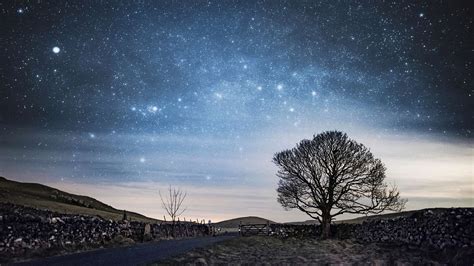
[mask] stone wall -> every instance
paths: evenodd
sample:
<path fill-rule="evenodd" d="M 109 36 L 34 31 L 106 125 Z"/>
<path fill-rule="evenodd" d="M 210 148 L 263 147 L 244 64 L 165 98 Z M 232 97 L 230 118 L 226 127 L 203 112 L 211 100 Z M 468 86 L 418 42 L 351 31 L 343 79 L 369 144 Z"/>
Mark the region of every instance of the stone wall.
<path fill-rule="evenodd" d="M 403 216 L 392 219 L 386 219 L 367 221 L 360 224 L 335 224 L 331 225 L 331 232 L 332 236 L 340 239 L 346 239 L 350 238 L 364 243 L 374 242 L 401 243 L 429 249 L 442 249 L 474 247 L 474 232 L 473 228 L 474 224 L 474 208 L 453 208 L 449 209 L 429 209 L 416 212 L 407 216 Z M 306 236 L 319 236 L 321 232 L 320 225 L 280 225 L 276 224 L 272 226 L 272 234 L 282 236 L 293 236 L 297 237 Z"/>
<path fill-rule="evenodd" d="M 173 225 L 164 223 L 147 225 L 141 222 L 118 222 L 91 216 L 61 214 L 53 212 L 18 206 L 10 204 L 0 204 L 0 258 L 26 257 L 36 253 L 40 255 L 53 254 L 67 250 L 72 251 L 97 247 L 110 246 L 136 242 L 174 237 L 191 237 L 209 235 L 211 231 L 207 225 L 192 223 L 180 223 Z"/>

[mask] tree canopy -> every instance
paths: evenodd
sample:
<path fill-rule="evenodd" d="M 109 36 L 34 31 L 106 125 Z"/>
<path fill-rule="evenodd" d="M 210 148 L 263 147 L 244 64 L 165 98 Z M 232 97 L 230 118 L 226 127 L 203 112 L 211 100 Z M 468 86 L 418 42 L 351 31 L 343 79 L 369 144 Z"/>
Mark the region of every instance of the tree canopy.
<path fill-rule="evenodd" d="M 277 191 L 279 203 L 287 209 L 299 209 L 320 222 L 323 227 L 322 237 L 329 237 L 330 222 L 334 217 L 345 213 L 358 214 L 377 214 L 387 210 L 398 211 L 403 209 L 406 201 L 400 198 L 398 189 L 394 185 L 390 186 L 384 182 L 386 169 L 380 159 L 375 158 L 367 147 L 349 138 L 345 133 L 338 131 L 328 131 L 316 135 L 310 140 L 304 139 L 294 148 L 274 154 L 273 161 L 278 167 L 277 175 L 280 179 Z"/>

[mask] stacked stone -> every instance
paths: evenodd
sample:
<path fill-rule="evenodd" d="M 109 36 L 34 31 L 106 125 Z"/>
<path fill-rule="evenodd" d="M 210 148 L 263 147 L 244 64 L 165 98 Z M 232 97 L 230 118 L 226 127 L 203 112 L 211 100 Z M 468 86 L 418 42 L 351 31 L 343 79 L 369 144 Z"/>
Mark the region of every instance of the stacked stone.
<path fill-rule="evenodd" d="M 126 221 L 118 222 L 91 216 L 61 214 L 53 212 L 9 204 L 0 204 L 0 257 L 4 258 L 17 257 L 23 257 L 29 254 L 48 251 L 69 250 L 77 250 L 87 248 L 105 246 L 117 239 L 127 239 L 132 242 L 138 242 L 171 236 L 172 225 L 166 224 L 159 224 L 147 225 L 150 230 L 148 238 L 144 236 L 146 224 L 141 222 L 130 222 Z M 174 232 L 174 237 L 190 237 L 210 234 L 208 225 L 182 223 L 174 226 L 179 229 Z"/>
<path fill-rule="evenodd" d="M 302 225 L 280 224 L 271 224 L 270 227 L 270 235 L 272 235 L 282 237 L 310 237 L 319 236 L 321 233 L 321 227 L 318 225 Z"/>
<path fill-rule="evenodd" d="M 336 238 L 343 239 L 354 239 L 360 242 L 370 243 L 374 242 L 401 243 L 413 246 L 429 249 L 456 249 L 461 248 L 474 247 L 474 233 L 473 229 L 474 223 L 474 208 L 452 208 L 450 209 L 431 209 L 415 212 L 413 214 L 392 219 L 369 220 L 359 224 L 331 224 L 331 235 Z M 310 237 L 319 236 L 321 232 L 321 225 L 299 225 L 275 224 L 271 225 L 272 235 L 283 237 Z"/>
<path fill-rule="evenodd" d="M 153 224 L 151 229 L 152 231 L 153 238 L 157 239 L 161 238 L 182 237 L 193 237 L 209 235 L 211 233 L 208 225 L 200 224 L 185 222 L 179 222 L 174 224 L 170 223 Z"/>
<path fill-rule="evenodd" d="M 93 217 L 74 215 L 63 215 L 56 213 L 42 211 L 30 208 L 25 208 L 11 205 L 7 206 L 4 205 L 0 207 L 1 218 L 0 245 L 0 254 L 4 254 L 8 256 L 20 256 L 32 250 L 63 249 L 72 249 L 83 246 L 100 246 L 111 240 L 116 236 L 120 234 L 120 228 L 116 222 L 101 219 Z"/>
<path fill-rule="evenodd" d="M 425 210 L 421 212 L 416 212 L 409 216 L 393 219 L 364 222 L 360 225 L 355 227 L 352 232 L 352 237 L 363 242 L 398 242 L 425 248 L 445 249 L 448 248 L 464 248 L 474 246 L 473 231 L 473 208 L 452 208 L 454 209 L 436 210 Z"/>

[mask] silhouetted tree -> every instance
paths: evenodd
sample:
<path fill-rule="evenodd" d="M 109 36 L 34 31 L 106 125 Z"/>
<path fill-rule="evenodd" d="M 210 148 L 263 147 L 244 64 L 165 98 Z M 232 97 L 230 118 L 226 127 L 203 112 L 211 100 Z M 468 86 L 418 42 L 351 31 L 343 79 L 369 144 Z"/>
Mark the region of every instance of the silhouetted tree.
<path fill-rule="evenodd" d="M 328 238 L 330 234 L 330 223 L 334 217 L 345 213 L 358 214 L 376 214 L 387 210 L 398 211 L 403 210 L 406 200 L 400 199 L 398 189 L 394 186 L 390 187 L 384 182 L 386 169 L 380 160 L 375 158 L 365 146 L 351 139 L 344 133 L 337 131 L 328 131 L 314 136 L 311 140 L 302 140 L 295 148 L 277 153 L 273 156 L 273 161 L 279 168 L 277 175 L 280 179 L 278 189 L 278 202 L 286 209 L 296 208 L 304 212 L 321 223 L 322 229 L 322 238 Z"/>
<path fill-rule="evenodd" d="M 174 224 L 177 218 L 187 210 L 182 205 L 187 195 L 186 193 L 182 191 L 178 188 L 174 188 L 170 186 L 168 189 L 168 195 L 162 196 L 161 191 L 159 191 L 160 198 L 162 203 L 162 207 L 165 209 L 166 213 L 170 216 L 171 220 Z"/>

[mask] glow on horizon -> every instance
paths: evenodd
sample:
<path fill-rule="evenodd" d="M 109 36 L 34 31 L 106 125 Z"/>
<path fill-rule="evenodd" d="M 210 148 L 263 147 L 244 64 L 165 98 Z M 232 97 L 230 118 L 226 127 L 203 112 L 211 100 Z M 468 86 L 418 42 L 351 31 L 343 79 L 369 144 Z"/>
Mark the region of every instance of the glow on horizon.
<path fill-rule="evenodd" d="M 126 181 L 108 182 L 74 179 L 61 176 L 62 182 L 52 174 L 42 173 L 46 176 L 37 176 L 32 180 L 44 179 L 46 184 L 74 193 L 91 196 L 120 209 L 127 209 L 160 219 L 163 215 L 157 195 L 158 189 L 164 189 L 170 184 L 182 187 L 188 192 L 188 210 L 184 216 L 192 219 L 203 218 L 215 221 L 250 215 L 263 217 L 282 222 L 306 220 L 310 218 L 298 211 L 286 212 L 276 201 L 276 183 L 275 168 L 270 161 L 272 153 L 285 147 L 291 148 L 301 138 L 300 134 L 285 133 L 262 139 L 246 140 L 248 154 L 242 158 L 239 153 L 228 154 L 229 158 L 216 158 L 211 155 L 197 159 L 193 156 L 173 156 L 175 164 L 182 166 L 191 165 L 196 172 L 205 172 L 205 168 L 210 165 L 222 169 L 245 173 L 238 182 L 215 184 L 209 182 L 218 180 L 205 173 L 201 177 L 202 183 L 197 180 L 190 183 L 187 179 L 189 168 L 183 167 L 180 174 L 178 169 L 159 172 L 145 168 L 140 170 L 141 177 Z M 387 166 L 388 181 L 397 183 L 403 197 L 408 198 L 407 210 L 434 207 L 474 206 L 474 191 L 472 179 L 472 158 L 473 148 L 472 143 L 433 140 L 428 138 L 424 139 L 408 135 L 400 136 L 382 135 L 375 138 L 367 135 L 355 133 L 352 137 L 368 146 Z M 10 168 L 0 174 L 10 177 L 31 181 L 32 178 Z M 147 168 L 169 155 L 150 152 L 147 156 Z M 181 141 L 188 142 L 192 146 L 193 140 L 178 140 L 174 138 L 161 140 L 166 143 Z M 245 181 L 248 175 L 258 177 L 259 182 Z M 56 171 L 67 173 L 67 169 L 56 169 Z M 145 157 L 140 157 L 141 163 L 145 162 Z M 347 215 L 340 219 L 354 217 Z M 203 138 L 200 142 L 207 143 Z M 116 163 L 121 164 L 121 158 Z M 280 143 L 275 145 L 278 139 Z M 170 175 L 174 177 L 165 178 Z"/>

